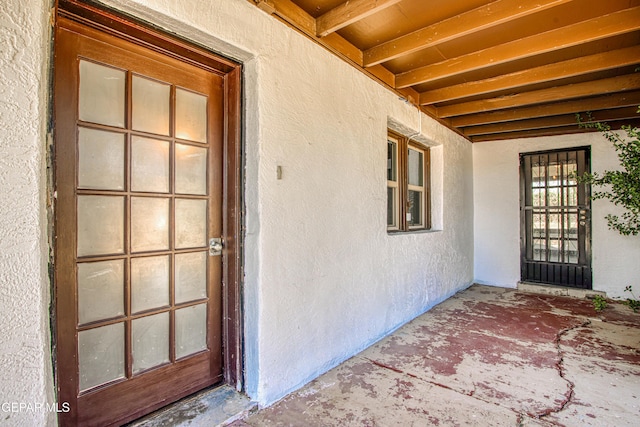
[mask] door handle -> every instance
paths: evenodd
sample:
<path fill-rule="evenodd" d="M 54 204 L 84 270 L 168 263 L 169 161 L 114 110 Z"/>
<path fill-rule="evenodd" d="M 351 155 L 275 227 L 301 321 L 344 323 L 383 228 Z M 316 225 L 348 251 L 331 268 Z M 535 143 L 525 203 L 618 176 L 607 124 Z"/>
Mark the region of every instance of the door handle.
<path fill-rule="evenodd" d="M 209 255 L 212 256 L 218 256 L 222 254 L 222 250 L 224 246 L 222 239 L 223 238 L 210 238 L 209 243 Z"/>

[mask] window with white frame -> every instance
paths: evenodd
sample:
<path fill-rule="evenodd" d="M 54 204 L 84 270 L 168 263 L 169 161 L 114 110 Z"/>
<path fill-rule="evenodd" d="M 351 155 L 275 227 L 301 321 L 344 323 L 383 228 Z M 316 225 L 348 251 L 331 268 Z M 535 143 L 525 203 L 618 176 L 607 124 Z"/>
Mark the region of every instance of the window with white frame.
<path fill-rule="evenodd" d="M 408 231 L 430 229 L 429 179 L 429 148 L 411 141 L 406 137 L 393 132 L 389 131 L 387 141 L 387 231 Z"/>

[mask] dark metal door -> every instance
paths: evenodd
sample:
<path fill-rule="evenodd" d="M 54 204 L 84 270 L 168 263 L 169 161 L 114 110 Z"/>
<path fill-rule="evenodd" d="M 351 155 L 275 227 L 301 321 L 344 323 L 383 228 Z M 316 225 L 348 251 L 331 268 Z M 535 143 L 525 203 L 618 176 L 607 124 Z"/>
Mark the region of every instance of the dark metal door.
<path fill-rule="evenodd" d="M 589 152 L 587 148 L 527 154 L 521 154 L 521 277 L 523 281 L 537 282 L 576 288 L 591 289 L 592 285 L 590 242 L 590 206 L 588 185 L 579 183 L 575 177 L 589 171 Z"/>

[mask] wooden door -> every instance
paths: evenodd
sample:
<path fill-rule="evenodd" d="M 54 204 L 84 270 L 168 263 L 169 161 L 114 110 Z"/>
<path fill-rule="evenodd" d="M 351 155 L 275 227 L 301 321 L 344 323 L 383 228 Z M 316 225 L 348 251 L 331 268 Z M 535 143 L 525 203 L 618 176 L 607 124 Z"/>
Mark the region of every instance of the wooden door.
<path fill-rule="evenodd" d="M 521 280 L 578 288 L 591 289 L 592 285 L 590 242 L 590 209 L 588 185 L 578 183 L 575 176 L 580 176 L 589 170 L 589 153 L 587 148 L 528 154 L 521 155 L 521 221 L 522 237 Z"/>
<path fill-rule="evenodd" d="M 223 235 L 223 154 L 225 123 L 224 75 L 63 18 L 58 18 L 56 34 L 55 83 L 55 159 L 56 221 L 55 290 L 58 399 L 69 404 L 71 412 L 61 415 L 61 425 L 120 425 L 207 386 L 223 381 L 222 258 L 219 253 L 210 254 L 210 238 Z"/>

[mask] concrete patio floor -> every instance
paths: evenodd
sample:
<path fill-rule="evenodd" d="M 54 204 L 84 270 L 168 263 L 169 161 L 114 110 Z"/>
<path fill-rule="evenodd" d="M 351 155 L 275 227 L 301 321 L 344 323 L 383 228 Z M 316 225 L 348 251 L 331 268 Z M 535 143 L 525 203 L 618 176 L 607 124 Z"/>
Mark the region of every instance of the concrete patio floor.
<path fill-rule="evenodd" d="M 472 426 L 640 426 L 640 316 L 618 302 L 597 313 L 588 299 L 520 292 L 513 290 L 475 285 L 437 306 L 384 339 L 275 404 L 230 425 L 234 427 L 287 426 Z"/>

